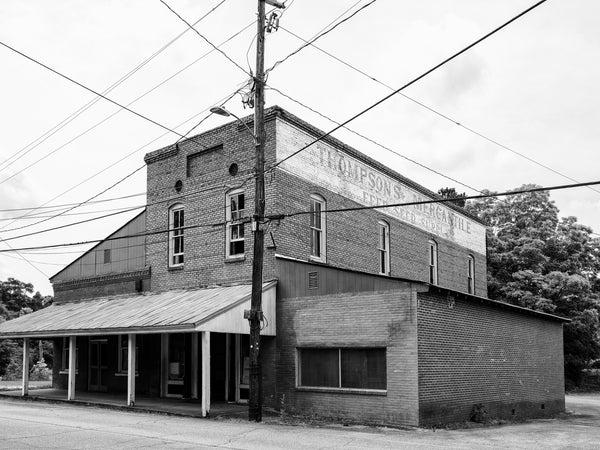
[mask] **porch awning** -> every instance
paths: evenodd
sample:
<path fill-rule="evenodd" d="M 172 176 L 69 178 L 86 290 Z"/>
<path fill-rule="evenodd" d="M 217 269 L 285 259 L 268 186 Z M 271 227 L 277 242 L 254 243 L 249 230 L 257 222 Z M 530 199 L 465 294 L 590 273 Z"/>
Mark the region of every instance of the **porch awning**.
<path fill-rule="evenodd" d="M 243 316 L 244 309 L 250 309 L 251 285 L 238 285 L 236 286 L 140 293 L 133 295 L 119 295 L 65 303 L 53 304 L 46 308 L 0 324 L 0 338 L 16 338 L 23 337 L 44 338 L 77 335 L 103 335 L 132 333 L 136 334 L 149 333 L 205 331 L 244 334 L 249 334 L 249 323 Z M 261 334 L 275 336 L 275 296 L 276 280 L 263 284 L 262 309 L 266 320 Z"/>

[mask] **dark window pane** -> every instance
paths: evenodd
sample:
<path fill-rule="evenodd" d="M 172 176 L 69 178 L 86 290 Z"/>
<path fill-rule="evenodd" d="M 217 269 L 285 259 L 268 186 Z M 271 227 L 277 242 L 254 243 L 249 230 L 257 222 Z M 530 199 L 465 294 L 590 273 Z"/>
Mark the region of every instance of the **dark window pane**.
<path fill-rule="evenodd" d="M 327 387 L 339 387 L 339 349 L 301 349 L 300 354 L 300 385 L 304 386 Z"/>
<path fill-rule="evenodd" d="M 350 388 L 377 389 L 386 389 L 386 353 L 385 349 L 341 349 L 341 387 Z"/>

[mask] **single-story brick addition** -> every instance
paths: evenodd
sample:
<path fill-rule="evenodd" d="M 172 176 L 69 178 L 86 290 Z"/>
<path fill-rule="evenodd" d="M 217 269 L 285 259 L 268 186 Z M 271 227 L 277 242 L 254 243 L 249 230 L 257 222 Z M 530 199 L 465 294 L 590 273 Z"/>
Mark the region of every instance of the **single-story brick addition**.
<path fill-rule="evenodd" d="M 264 320 L 261 335 L 262 380 L 264 405 L 282 412 L 352 422 L 398 426 L 424 426 L 471 420 L 474 413 L 492 418 L 545 417 L 564 411 L 563 318 L 487 299 L 485 225 L 453 203 L 413 203 L 440 198 L 434 193 L 330 136 L 287 158 L 323 133 L 278 106 L 266 110 L 266 210 L 263 303 Z M 54 385 L 66 389 L 68 399 L 75 399 L 78 391 L 123 392 L 125 402 L 133 407 L 136 395 L 196 399 L 203 414 L 209 415 L 211 403 L 248 401 L 249 326 L 243 315 L 250 302 L 253 245 L 252 238 L 254 140 L 246 125 L 252 126 L 250 117 L 221 126 L 176 144 L 147 154 L 147 208 L 51 278 L 56 302 L 46 309 L 0 324 L 0 338 L 53 339 L 55 348 Z M 409 202 L 414 205 L 360 209 Z"/>

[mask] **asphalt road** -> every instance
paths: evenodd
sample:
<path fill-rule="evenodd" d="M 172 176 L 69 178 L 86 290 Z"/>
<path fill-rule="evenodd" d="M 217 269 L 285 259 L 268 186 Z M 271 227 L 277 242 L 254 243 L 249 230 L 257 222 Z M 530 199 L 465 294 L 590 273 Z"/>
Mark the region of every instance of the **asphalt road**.
<path fill-rule="evenodd" d="M 567 409 L 573 412 L 564 418 L 498 426 L 491 426 L 454 430 L 398 430 L 385 428 L 329 426 L 283 425 L 272 419 L 266 423 L 257 424 L 238 420 L 209 420 L 60 404 L 0 399 L 0 449 L 43 448 L 154 448 L 303 449 L 330 449 L 339 448 L 362 449 L 437 448 L 600 448 L 600 394 L 571 396 L 567 397 Z"/>

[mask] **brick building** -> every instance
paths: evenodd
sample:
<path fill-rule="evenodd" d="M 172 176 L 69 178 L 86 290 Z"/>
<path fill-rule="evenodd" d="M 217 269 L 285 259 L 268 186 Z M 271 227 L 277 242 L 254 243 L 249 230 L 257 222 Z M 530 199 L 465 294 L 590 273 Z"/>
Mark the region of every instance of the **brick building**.
<path fill-rule="evenodd" d="M 323 133 L 277 106 L 266 110 L 266 206 L 262 341 L 263 393 L 265 405 L 285 412 L 388 425 L 426 425 L 468 420 L 473 412 L 485 410 L 490 417 L 533 417 L 551 415 L 564 410 L 562 318 L 487 299 L 485 225 L 453 203 L 424 203 L 437 195 L 330 136 L 287 158 Z M 211 402 L 244 402 L 248 397 L 248 323 L 242 316 L 249 305 L 252 259 L 251 218 L 254 204 L 254 141 L 246 126 L 237 120 L 146 156 L 148 178 L 147 209 L 51 278 L 56 293 L 54 306 L 0 325 L 0 337 L 55 339 L 54 383 L 74 399 L 77 391 L 126 392 L 127 404 L 134 405 L 136 395 L 199 399 L 203 413 L 209 414 Z M 375 209 L 366 207 L 411 202 L 416 204 Z"/>

